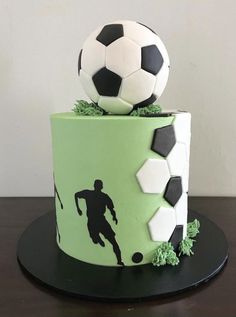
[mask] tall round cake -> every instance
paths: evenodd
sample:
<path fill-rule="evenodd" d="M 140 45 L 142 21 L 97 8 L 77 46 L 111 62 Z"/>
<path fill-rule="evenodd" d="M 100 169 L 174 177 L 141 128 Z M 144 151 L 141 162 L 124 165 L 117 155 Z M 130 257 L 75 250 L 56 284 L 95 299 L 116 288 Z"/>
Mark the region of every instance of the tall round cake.
<path fill-rule="evenodd" d="M 181 111 L 161 112 L 159 106 L 153 104 L 161 95 L 167 83 L 170 65 L 167 50 L 157 34 L 145 25 L 131 21 L 118 21 L 97 28 L 86 40 L 79 54 L 78 70 L 83 88 L 92 102 L 79 101 L 73 112 L 53 114 L 51 118 L 56 209 L 57 242 L 60 249 L 74 258 L 91 264 L 107 266 L 131 266 L 152 263 L 155 251 L 157 255 L 155 265 L 166 263 L 176 265 L 179 261 L 174 252 L 187 235 L 187 202 L 191 125 L 191 117 L 189 113 Z M 163 261 L 158 251 L 164 252 L 167 260 Z M 181 247 L 190 247 L 188 239 Z"/>

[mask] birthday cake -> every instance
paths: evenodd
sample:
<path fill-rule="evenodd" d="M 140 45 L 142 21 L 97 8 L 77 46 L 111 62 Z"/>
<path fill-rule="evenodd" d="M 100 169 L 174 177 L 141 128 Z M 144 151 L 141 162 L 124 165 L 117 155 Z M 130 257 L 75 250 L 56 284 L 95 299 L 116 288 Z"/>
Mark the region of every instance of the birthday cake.
<path fill-rule="evenodd" d="M 187 224 L 188 208 L 188 186 L 191 128 L 191 113 L 178 110 L 174 111 L 163 111 L 155 102 L 163 92 L 168 79 L 170 62 L 165 46 L 154 31 L 142 24 L 131 21 L 118 21 L 98 28 L 86 40 L 79 55 L 78 70 L 82 85 L 91 102 L 78 101 L 72 112 L 51 114 L 52 139 L 56 211 L 56 236 L 58 247 L 66 254 L 78 260 L 96 265 L 111 266 L 130 266 L 151 263 L 157 266 L 167 264 L 175 265 L 179 263 L 179 254 L 190 255 L 194 237 L 200 228 L 197 220 L 191 224 Z"/>

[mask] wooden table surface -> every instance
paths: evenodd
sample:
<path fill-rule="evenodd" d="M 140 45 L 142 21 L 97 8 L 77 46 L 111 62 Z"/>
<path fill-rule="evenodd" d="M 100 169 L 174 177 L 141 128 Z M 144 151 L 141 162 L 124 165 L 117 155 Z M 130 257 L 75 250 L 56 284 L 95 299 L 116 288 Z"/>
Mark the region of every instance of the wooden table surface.
<path fill-rule="evenodd" d="M 223 198 L 195 197 L 190 199 L 190 208 L 200 212 L 208 217 L 221 227 L 225 233 L 229 243 L 230 253 L 228 262 L 224 270 L 216 277 L 207 284 L 188 292 L 165 299 L 154 300 L 138 303 L 127 303 L 123 304 L 111 303 L 103 303 L 87 301 L 60 295 L 55 292 L 41 286 L 26 277 L 22 272 L 16 260 L 16 252 L 17 242 L 24 229 L 35 219 L 49 210 L 53 209 L 53 198 L 0 198 L 0 317 L 22 316 L 43 317 L 48 316 L 53 317 L 76 316 L 140 316 L 144 317 L 153 316 L 172 316 L 189 317 L 193 316 L 202 317 L 207 316 L 236 317 L 236 235 L 235 231 L 236 215 L 236 198 Z"/>

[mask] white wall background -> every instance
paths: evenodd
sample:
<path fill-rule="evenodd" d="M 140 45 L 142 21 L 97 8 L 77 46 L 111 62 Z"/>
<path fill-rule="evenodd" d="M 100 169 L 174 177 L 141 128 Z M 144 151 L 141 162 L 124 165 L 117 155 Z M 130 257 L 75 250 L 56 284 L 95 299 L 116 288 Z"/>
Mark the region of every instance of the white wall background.
<path fill-rule="evenodd" d="M 53 194 L 52 177 L 52 164 L 49 113 L 67 111 L 71 109 L 75 100 L 85 98 L 77 74 L 77 62 L 78 54 L 83 42 L 91 31 L 99 25 L 118 19 L 133 19 L 148 25 L 157 31 L 167 47 L 171 61 L 171 71 L 167 88 L 159 101 L 164 109 L 180 108 L 192 112 L 192 134 L 190 188 L 190 195 L 209 195 L 232 196 L 236 195 L 236 80 L 236 2 L 232 0 L 217 1 L 213 0 L 102 0 L 98 1 L 92 0 L 81 1 L 73 0 L 0 0 L 0 196 L 49 196 Z"/>

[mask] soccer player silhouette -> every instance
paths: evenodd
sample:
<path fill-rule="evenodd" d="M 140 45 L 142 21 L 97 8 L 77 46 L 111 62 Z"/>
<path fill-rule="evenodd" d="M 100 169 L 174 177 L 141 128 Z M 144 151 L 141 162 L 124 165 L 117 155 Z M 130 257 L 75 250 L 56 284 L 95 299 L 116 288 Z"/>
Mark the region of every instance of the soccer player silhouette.
<path fill-rule="evenodd" d="M 124 265 L 121 258 L 121 252 L 118 244 L 115 238 L 115 233 L 108 222 L 105 217 L 106 207 L 110 210 L 111 214 L 116 225 L 118 224 L 114 207 L 112 200 L 108 195 L 102 192 L 103 184 L 102 180 L 97 179 L 94 183 L 94 190 L 84 190 L 77 192 L 74 196 L 77 209 L 79 215 L 82 215 L 82 212 L 79 206 L 79 199 L 85 199 L 87 208 L 87 216 L 88 220 L 87 225 L 90 237 L 95 244 L 100 244 L 103 248 L 105 245 L 104 241 L 101 239 L 100 234 L 101 234 L 112 244 L 114 252 L 116 256 L 118 265 Z"/>

